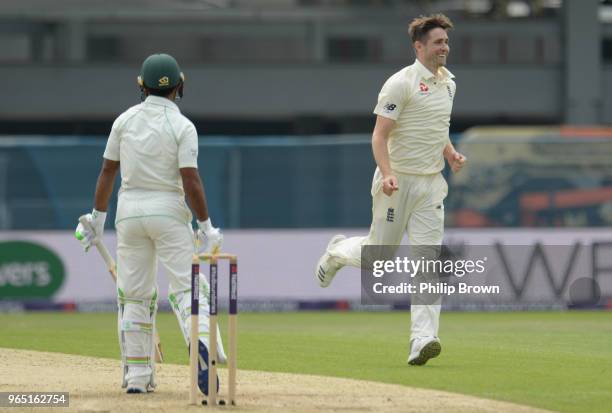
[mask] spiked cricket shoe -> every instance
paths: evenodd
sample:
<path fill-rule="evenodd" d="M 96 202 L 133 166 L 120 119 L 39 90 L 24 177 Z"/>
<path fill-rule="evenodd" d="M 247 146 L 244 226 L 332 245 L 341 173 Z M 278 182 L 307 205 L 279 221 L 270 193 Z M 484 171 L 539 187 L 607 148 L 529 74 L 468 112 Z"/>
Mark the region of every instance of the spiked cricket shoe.
<path fill-rule="evenodd" d="M 325 288 L 329 286 L 338 270 L 342 268 L 342 265 L 338 263 L 336 259 L 327 252 L 332 246 L 347 238 L 343 235 L 335 235 L 330 241 L 323 256 L 319 260 L 315 272 L 315 277 L 321 287 Z"/>
<path fill-rule="evenodd" d="M 426 364 L 429 359 L 437 357 L 441 352 L 441 345 L 439 339 L 436 337 L 422 337 L 413 340 L 411 344 L 411 351 L 407 364 L 419 366 Z"/>

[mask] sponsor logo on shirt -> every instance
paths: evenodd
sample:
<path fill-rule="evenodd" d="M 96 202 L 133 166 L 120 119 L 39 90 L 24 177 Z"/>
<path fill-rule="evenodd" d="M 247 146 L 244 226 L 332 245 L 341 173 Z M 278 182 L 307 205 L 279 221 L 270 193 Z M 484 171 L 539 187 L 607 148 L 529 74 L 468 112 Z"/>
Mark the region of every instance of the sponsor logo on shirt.
<path fill-rule="evenodd" d="M 384 106 L 385 112 L 388 113 L 393 112 L 396 108 L 397 106 L 394 104 L 390 103 L 386 103 Z"/>
<path fill-rule="evenodd" d="M 419 85 L 419 90 L 418 94 L 422 96 L 427 96 L 431 94 L 431 91 L 430 91 L 428 86 L 423 82 L 420 82 Z"/>
<path fill-rule="evenodd" d="M 194 158 L 197 157 L 197 149 L 191 149 L 191 154 Z"/>
<path fill-rule="evenodd" d="M 453 98 L 453 94 L 451 89 L 449 85 L 446 85 L 447 91 L 450 99 L 452 100 Z"/>

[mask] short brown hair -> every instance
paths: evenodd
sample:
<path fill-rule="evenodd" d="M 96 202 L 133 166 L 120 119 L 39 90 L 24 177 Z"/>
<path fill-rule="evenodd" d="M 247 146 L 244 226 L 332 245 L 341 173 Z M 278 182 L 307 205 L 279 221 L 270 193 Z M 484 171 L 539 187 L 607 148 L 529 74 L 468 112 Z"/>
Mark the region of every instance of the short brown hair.
<path fill-rule="evenodd" d="M 417 41 L 423 41 L 431 30 L 436 28 L 440 28 L 447 30 L 454 28 L 453 24 L 449 18 L 443 14 L 439 13 L 440 14 L 434 14 L 427 16 L 420 16 L 412 21 L 409 26 L 409 33 L 413 43 Z"/>

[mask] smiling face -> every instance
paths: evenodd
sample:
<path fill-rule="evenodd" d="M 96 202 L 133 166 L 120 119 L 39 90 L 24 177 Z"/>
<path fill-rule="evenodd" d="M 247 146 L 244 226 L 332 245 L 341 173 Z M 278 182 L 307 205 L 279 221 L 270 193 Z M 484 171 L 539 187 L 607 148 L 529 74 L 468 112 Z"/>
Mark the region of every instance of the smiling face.
<path fill-rule="evenodd" d="M 449 43 L 449 39 L 446 30 L 438 27 L 430 30 L 422 41 L 416 41 L 415 44 L 416 54 L 418 59 L 435 74 L 436 74 L 439 67 L 446 65 L 446 61 L 450 50 Z"/>

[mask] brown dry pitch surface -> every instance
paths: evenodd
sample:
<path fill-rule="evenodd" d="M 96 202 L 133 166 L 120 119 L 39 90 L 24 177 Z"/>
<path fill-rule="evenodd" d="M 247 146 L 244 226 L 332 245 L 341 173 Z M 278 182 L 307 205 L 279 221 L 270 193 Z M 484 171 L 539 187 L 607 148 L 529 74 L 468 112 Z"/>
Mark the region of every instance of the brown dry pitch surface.
<path fill-rule="evenodd" d="M 219 406 L 216 411 L 230 410 L 237 412 L 298 412 L 302 413 L 327 412 L 485 412 L 533 413 L 545 411 L 530 407 L 458 394 L 375 382 L 317 376 L 238 370 L 237 407 Z M 55 353 L 0 348 L 0 392 L 37 392 L 50 391 L 70 393 L 70 407 L 66 409 L 42 409 L 46 411 L 105 412 L 160 412 L 207 411 L 209 407 L 189 405 L 189 379 L 187 366 L 167 364 L 157 365 L 157 389 L 149 394 L 129 395 L 121 388 L 121 375 L 120 362 L 116 360 Z M 225 369 L 220 369 L 221 398 L 225 397 L 227 377 Z M 18 409 L 3 409 L 12 412 L 42 411 L 38 409 L 22 407 Z"/>

